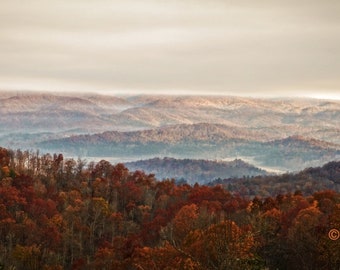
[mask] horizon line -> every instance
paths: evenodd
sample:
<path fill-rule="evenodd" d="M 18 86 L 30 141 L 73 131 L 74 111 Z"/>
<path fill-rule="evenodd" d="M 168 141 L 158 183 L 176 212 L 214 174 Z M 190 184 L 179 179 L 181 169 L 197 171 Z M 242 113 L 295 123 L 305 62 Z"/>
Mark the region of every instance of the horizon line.
<path fill-rule="evenodd" d="M 185 96 L 189 97 L 193 96 L 200 97 L 238 97 L 260 99 L 304 99 L 327 100 L 340 100 L 340 94 L 328 93 L 324 93 L 298 94 L 277 95 L 262 93 L 231 93 L 211 92 L 179 91 L 161 91 L 159 94 L 155 91 L 128 91 L 124 93 L 124 91 L 120 92 L 116 90 L 112 91 L 108 90 L 86 90 L 82 91 L 76 90 L 57 90 L 49 89 L 45 90 L 31 89 L 0 89 L 0 93 L 13 94 L 19 95 L 27 93 L 28 94 L 39 94 L 62 95 L 72 95 L 70 96 L 79 95 L 97 95 L 108 96 L 121 97 L 144 96 Z"/>

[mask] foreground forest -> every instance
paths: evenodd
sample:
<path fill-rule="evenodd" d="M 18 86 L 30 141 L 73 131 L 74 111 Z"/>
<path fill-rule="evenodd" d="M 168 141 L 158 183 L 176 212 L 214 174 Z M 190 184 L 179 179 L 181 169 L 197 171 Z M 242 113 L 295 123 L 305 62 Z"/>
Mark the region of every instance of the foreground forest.
<path fill-rule="evenodd" d="M 0 269 L 134 269 L 138 270 L 157 269 L 331 269 L 340 269 L 340 240 L 330 239 L 337 234 L 329 234 L 329 230 L 340 228 L 340 193 L 330 190 L 323 190 L 307 195 L 297 190 L 268 197 L 246 197 L 221 185 L 207 186 L 182 184 L 177 186 L 174 180 L 159 181 L 152 175 L 148 175 L 140 171 L 131 172 L 122 164 L 113 165 L 106 161 L 87 163 L 83 160 L 64 159 L 62 155 L 41 155 L 37 152 L 15 151 L 0 148 Z"/>

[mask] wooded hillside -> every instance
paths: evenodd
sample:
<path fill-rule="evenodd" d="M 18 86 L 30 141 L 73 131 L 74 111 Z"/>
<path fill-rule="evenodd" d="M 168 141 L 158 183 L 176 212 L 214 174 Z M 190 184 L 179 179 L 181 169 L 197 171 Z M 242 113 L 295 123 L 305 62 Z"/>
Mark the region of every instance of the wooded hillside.
<path fill-rule="evenodd" d="M 202 184 L 206 184 L 218 178 L 219 178 L 266 175 L 268 173 L 239 159 L 236 159 L 232 161 L 219 161 L 190 159 L 156 158 L 147 160 L 141 160 L 134 162 L 128 162 L 123 164 L 131 170 L 141 170 L 148 173 L 153 173 L 159 179 L 173 178 L 178 181 L 186 182 L 189 184 L 193 184 L 197 183 Z"/>
<path fill-rule="evenodd" d="M 340 193 L 328 190 L 320 191 L 305 197 L 300 192 L 281 194 L 274 197 L 256 197 L 251 200 L 229 192 L 220 185 L 210 187 L 198 185 L 176 185 L 173 180 L 158 181 L 152 176 L 139 171 L 131 172 L 122 164 L 113 165 L 104 160 L 97 163 L 69 159 L 65 160 L 62 155 L 42 155 L 38 153 L 18 150 L 14 152 L 0 147 L 0 268 L 8 269 L 177 269 L 340 269 L 340 240 L 331 240 L 328 234 L 331 229 L 340 229 Z"/>

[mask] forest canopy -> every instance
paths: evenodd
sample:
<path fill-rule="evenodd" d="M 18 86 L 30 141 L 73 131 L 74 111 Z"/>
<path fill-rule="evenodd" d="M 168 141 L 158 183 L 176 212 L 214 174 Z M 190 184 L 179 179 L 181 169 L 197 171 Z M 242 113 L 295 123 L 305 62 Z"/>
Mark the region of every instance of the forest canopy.
<path fill-rule="evenodd" d="M 184 269 L 340 269 L 340 240 L 330 239 L 329 231 L 340 230 L 340 193 L 333 190 L 323 190 L 307 195 L 298 190 L 270 196 L 245 196 L 220 184 L 210 186 L 179 184 L 169 178 L 159 182 L 153 175 L 138 171 L 130 171 L 121 163 L 114 165 L 104 160 L 97 163 L 82 160 L 64 159 L 63 155 L 40 154 L 36 152 L 0 148 L 0 269 Z M 332 162 L 333 178 L 339 182 L 339 166 Z M 309 175 L 320 176 L 318 169 L 308 169 Z"/>

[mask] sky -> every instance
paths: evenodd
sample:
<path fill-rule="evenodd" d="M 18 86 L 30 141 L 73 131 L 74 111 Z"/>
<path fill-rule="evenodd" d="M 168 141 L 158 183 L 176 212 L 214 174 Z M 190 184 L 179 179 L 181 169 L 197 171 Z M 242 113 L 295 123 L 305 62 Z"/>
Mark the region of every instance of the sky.
<path fill-rule="evenodd" d="M 124 94 L 173 94 L 269 96 L 304 96 L 340 99 L 340 1 L 336 0 L 197 0 L 119 0 L 1 0 L 0 17 L 0 90 L 73 91 Z"/>

